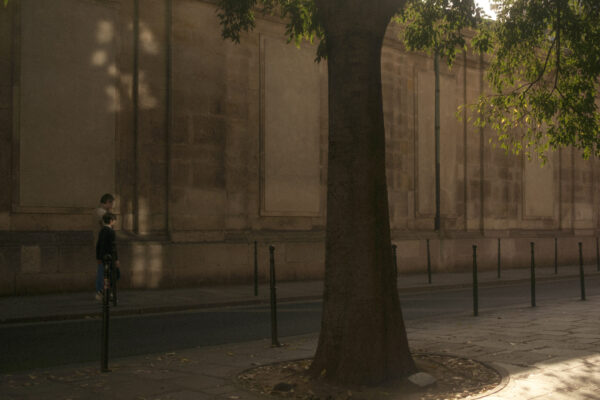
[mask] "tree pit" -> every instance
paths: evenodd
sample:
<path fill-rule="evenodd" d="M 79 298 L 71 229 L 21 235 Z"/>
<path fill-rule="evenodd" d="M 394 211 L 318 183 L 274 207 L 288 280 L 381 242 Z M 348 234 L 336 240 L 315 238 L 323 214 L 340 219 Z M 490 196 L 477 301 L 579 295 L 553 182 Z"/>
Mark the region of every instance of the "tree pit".
<path fill-rule="evenodd" d="M 440 399 L 455 400 L 468 398 L 473 399 L 497 389 L 503 380 L 501 374 L 493 368 L 474 360 L 447 355 L 418 353 L 413 355 L 418 370 L 434 377 L 436 382 L 424 388 L 413 383 L 407 378 L 399 379 L 374 387 L 349 386 L 345 387 L 333 385 L 321 378 L 314 379 L 309 376 L 308 372 L 312 359 L 295 360 L 260 366 L 247 370 L 237 376 L 237 381 L 242 388 L 266 398 L 304 400 L 383 400 L 387 399 L 426 400 L 436 400 Z"/>

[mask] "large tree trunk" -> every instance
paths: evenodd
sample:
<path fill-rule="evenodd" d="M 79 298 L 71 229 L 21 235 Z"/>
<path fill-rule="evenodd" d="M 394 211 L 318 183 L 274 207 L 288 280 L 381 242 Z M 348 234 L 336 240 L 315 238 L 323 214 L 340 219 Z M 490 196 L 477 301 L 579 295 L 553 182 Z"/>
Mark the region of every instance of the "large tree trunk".
<path fill-rule="evenodd" d="M 385 163 L 385 141 L 381 86 L 381 49 L 386 27 L 396 7 L 384 6 L 391 1 L 348 0 L 344 2 L 325 0 L 318 2 L 326 34 L 328 57 L 329 95 L 329 142 L 325 285 L 322 324 L 318 347 L 311 371 L 337 383 L 374 384 L 414 372 L 415 368 L 409 349 L 398 297 L 392 261 Z"/>

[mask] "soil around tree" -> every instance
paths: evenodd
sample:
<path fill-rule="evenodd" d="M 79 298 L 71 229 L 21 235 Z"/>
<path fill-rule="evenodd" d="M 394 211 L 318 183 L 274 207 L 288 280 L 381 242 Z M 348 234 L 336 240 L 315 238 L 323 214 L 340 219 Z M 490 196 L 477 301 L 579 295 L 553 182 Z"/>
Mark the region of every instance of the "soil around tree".
<path fill-rule="evenodd" d="M 424 388 L 412 383 L 406 378 L 395 380 L 376 387 L 343 387 L 332 385 L 320 378 L 314 379 L 307 375 L 312 359 L 295 360 L 260 366 L 247 370 L 237 376 L 237 382 L 244 389 L 271 399 L 336 400 L 383 400 L 388 399 L 427 400 L 476 398 L 499 387 L 503 381 L 501 374 L 492 368 L 475 360 L 446 355 L 418 353 L 413 355 L 418 370 L 434 377 L 437 382 Z"/>

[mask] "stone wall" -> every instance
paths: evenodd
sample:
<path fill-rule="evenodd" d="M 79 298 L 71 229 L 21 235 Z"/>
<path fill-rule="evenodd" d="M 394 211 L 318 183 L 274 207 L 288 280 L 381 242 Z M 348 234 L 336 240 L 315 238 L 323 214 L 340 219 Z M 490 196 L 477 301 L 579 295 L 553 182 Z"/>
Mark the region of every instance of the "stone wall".
<path fill-rule="evenodd" d="M 316 279 L 323 275 L 327 144 L 327 76 L 325 63 L 314 64 L 314 46 L 285 44 L 283 23 L 271 18 L 257 20 L 257 29 L 235 44 L 222 40 L 213 2 L 192 0 L 144 0 L 137 9 L 133 0 L 56 0 L 50 5 L 34 0 L 20 0 L 0 8 L 0 186 L 0 275 L 0 294 L 10 294 L 91 289 L 95 271 L 90 212 L 104 192 L 115 192 L 124 288 L 176 287 L 211 283 L 252 282 L 255 240 L 257 244 L 261 279 L 267 279 L 268 245 L 275 245 L 278 276 L 284 279 Z M 495 268 L 498 237 L 502 240 L 503 267 L 528 266 L 530 240 L 537 242 L 539 265 L 553 265 L 554 238 L 558 236 L 560 264 L 577 263 L 577 241 L 583 241 L 586 262 L 595 261 L 600 182 L 597 160 L 586 161 L 569 148 L 552 154 L 546 167 L 492 147 L 487 143 L 492 134 L 455 117 L 457 106 L 471 102 L 486 89 L 483 79 L 484 61 L 473 55 L 459 56 L 451 70 L 441 62 L 441 232 L 434 232 L 435 198 L 434 138 L 434 78 L 432 57 L 404 51 L 394 27 L 390 27 L 382 55 L 382 67 L 391 227 L 401 273 L 426 270 L 426 239 L 430 239 L 433 270 L 454 271 L 471 267 L 471 244 L 479 244 L 480 268 Z"/>

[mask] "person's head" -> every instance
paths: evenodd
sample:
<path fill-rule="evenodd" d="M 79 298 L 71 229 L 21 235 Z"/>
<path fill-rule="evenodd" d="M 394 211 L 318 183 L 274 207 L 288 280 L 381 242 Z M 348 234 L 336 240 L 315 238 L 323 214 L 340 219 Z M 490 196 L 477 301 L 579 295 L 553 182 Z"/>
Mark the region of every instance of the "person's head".
<path fill-rule="evenodd" d="M 108 211 L 108 210 L 112 209 L 114 201 L 114 197 L 111 193 L 106 193 L 101 197 L 100 201 L 101 207 Z"/>
<path fill-rule="evenodd" d="M 102 220 L 105 225 L 113 226 L 116 220 L 116 215 L 112 213 L 108 212 L 102 216 Z"/>

